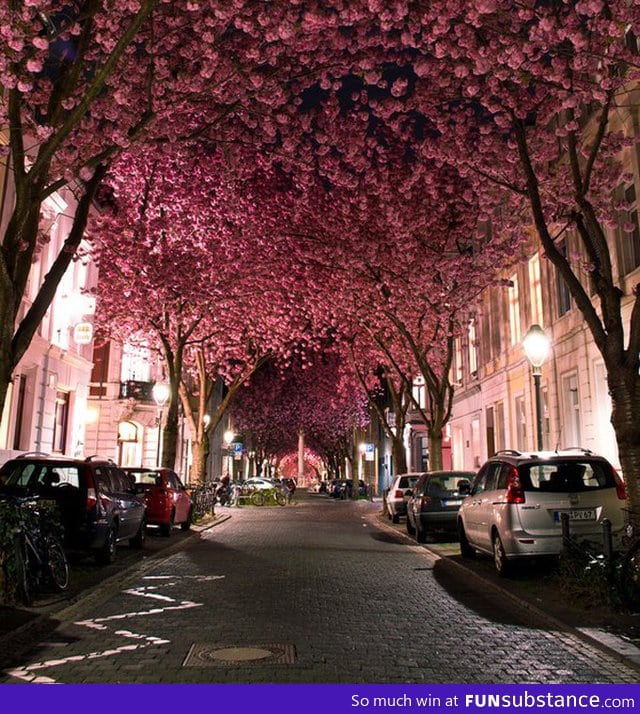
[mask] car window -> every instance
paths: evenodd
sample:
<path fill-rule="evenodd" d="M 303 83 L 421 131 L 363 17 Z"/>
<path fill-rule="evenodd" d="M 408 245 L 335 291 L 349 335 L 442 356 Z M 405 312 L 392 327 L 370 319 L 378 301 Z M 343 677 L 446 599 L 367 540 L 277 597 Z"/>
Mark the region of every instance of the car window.
<path fill-rule="evenodd" d="M 404 489 L 413 488 L 416 484 L 419 478 L 418 476 L 404 476 L 399 478 L 399 482 L 398 483 L 397 488 Z"/>
<path fill-rule="evenodd" d="M 116 490 L 116 486 L 112 482 L 109 474 L 107 469 L 97 465 L 94 469 L 94 476 L 96 483 L 96 487 L 101 490 L 107 492 L 111 492 Z"/>
<path fill-rule="evenodd" d="M 53 471 L 53 476 L 58 476 L 53 481 L 53 485 L 62 488 L 72 487 L 79 488 L 80 484 L 79 470 L 77 466 L 73 465 L 58 465 L 56 464 L 51 467 Z"/>
<path fill-rule="evenodd" d="M 171 488 L 175 490 L 179 490 L 180 488 L 179 482 L 176 474 L 170 471 L 167 475 L 167 479 L 170 487 Z"/>
<path fill-rule="evenodd" d="M 1 473 L 3 484 L 8 486 L 17 487 L 27 487 L 32 480 L 35 482 L 37 478 L 37 474 L 43 470 L 41 464 L 28 463 L 17 461 L 13 462 L 9 462 L 3 466 Z"/>
<path fill-rule="evenodd" d="M 493 490 L 500 487 L 499 484 L 501 483 L 500 476 L 503 464 L 500 462 L 488 462 L 480 469 L 471 489 L 471 494 L 477 494 L 489 490 Z"/>
<path fill-rule="evenodd" d="M 534 464 L 522 465 L 519 470 L 526 490 L 557 492 L 580 492 L 615 487 L 612 471 L 604 462 L 596 461 L 572 461 L 557 461 Z"/>
<path fill-rule="evenodd" d="M 155 471 L 151 470 L 145 471 L 135 471 L 131 472 L 135 479 L 136 483 L 144 484 L 149 485 L 161 485 L 161 476 Z"/>
<path fill-rule="evenodd" d="M 466 478 L 463 474 L 457 473 L 450 474 L 444 473 L 432 476 L 428 479 L 427 492 L 430 495 L 451 495 L 459 490 L 460 481 L 469 483 L 473 475 L 469 474 Z"/>

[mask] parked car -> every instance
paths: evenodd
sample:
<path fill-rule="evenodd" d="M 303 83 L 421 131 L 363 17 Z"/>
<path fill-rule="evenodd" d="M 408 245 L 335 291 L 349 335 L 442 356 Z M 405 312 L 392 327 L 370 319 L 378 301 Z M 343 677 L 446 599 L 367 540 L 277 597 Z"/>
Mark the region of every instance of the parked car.
<path fill-rule="evenodd" d="M 406 530 L 411 535 L 415 535 L 418 542 L 423 543 L 429 538 L 441 533 L 457 534 L 457 513 L 464 499 L 469 492 L 471 484 L 476 474 L 469 471 L 434 471 L 421 474 L 412 489 L 412 495 L 408 498 L 406 517 Z"/>
<path fill-rule="evenodd" d="M 193 515 L 193 504 L 191 496 L 174 471 L 164 468 L 147 468 L 127 467 L 122 470 L 135 478 L 135 487 L 137 492 L 143 494 L 147 512 L 147 525 L 158 526 L 162 535 L 170 537 L 174 525 L 180 525 L 181 529 L 185 531 L 190 529 Z"/>
<path fill-rule="evenodd" d="M 24 454 L 5 463 L 0 470 L 0 493 L 22 496 L 34 495 L 43 499 L 55 501 L 59 509 L 64 530 L 64 545 L 67 550 L 79 550 L 92 552 L 98 563 L 106 564 L 113 561 L 116 555 L 116 544 L 126 541 L 134 548 L 142 548 L 145 540 L 146 509 L 143 498 L 136 492 L 132 479 L 111 461 L 91 457 L 84 460 L 38 454 Z"/>
<path fill-rule="evenodd" d="M 534 557 L 559 555 L 562 547 L 561 513 L 569 514 L 571 533 L 580 538 L 589 539 L 602 538 L 604 518 L 610 519 L 614 536 L 621 535 L 624 525 L 625 486 L 608 460 L 589 451 L 573 449 L 559 452 L 522 453 L 517 451 L 501 451 L 487 461 L 480 470 L 458 512 L 458 533 L 462 557 L 473 557 L 477 551 L 492 555 L 497 571 L 502 575 L 507 575 L 514 561 Z"/>
<path fill-rule="evenodd" d="M 262 490 L 268 490 L 273 489 L 278 487 L 275 481 L 269 479 L 258 477 L 252 477 L 243 482 L 243 486 L 253 489 Z"/>
<path fill-rule="evenodd" d="M 425 474 L 415 473 L 397 475 L 394 479 L 386 493 L 384 499 L 385 510 L 388 518 L 394 523 L 398 523 L 401 517 L 407 515 L 407 504 L 412 494 L 412 489 L 420 477 Z"/>
<path fill-rule="evenodd" d="M 351 498 L 353 491 L 353 483 L 352 479 L 340 479 L 342 480 L 337 480 L 330 494 L 333 498 L 344 499 Z M 363 480 L 359 480 L 358 495 L 363 497 L 367 492 L 367 488 L 365 483 Z"/>

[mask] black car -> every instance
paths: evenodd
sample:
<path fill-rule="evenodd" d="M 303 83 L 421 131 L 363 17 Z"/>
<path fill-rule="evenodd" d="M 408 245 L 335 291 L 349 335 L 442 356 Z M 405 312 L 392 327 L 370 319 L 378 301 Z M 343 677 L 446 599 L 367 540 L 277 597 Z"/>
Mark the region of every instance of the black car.
<path fill-rule="evenodd" d="M 0 498 L 5 494 L 11 496 L 36 496 L 42 499 L 56 501 L 64 530 L 64 545 L 67 550 L 79 550 L 92 552 L 98 563 L 111 563 L 115 557 L 117 543 L 128 541 L 131 547 L 142 548 L 145 540 L 145 508 L 143 497 L 136 492 L 133 478 L 125 473 L 111 461 L 92 457 L 85 460 L 54 456 L 25 454 L 6 462 L 0 469 Z"/>
<path fill-rule="evenodd" d="M 472 481 L 476 476 L 475 472 L 461 471 L 433 471 L 421 474 L 413 489 L 412 495 L 408 500 L 406 527 L 408 534 L 416 536 L 417 541 L 423 543 L 438 533 L 457 534 L 457 515 L 463 500 L 469 492 L 469 488 Z"/>
<path fill-rule="evenodd" d="M 337 480 L 333 490 L 329 493 L 332 497 L 344 500 L 344 499 L 351 498 L 353 494 L 353 480 L 349 479 L 345 480 Z M 359 480 L 358 492 L 358 496 L 363 496 L 367 495 L 367 490 L 365 482 L 363 480 Z"/>

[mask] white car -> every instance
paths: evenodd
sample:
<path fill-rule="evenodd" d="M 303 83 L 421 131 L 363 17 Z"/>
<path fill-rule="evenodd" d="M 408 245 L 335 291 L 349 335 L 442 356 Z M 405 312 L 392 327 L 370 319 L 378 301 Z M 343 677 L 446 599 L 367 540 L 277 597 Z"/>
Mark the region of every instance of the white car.
<path fill-rule="evenodd" d="M 244 482 L 244 485 L 250 488 L 260 490 L 265 490 L 274 489 L 277 487 L 276 483 L 268 479 L 257 477 L 253 477 Z"/>
<path fill-rule="evenodd" d="M 385 496 L 385 509 L 387 517 L 394 523 L 398 523 L 401 516 L 406 516 L 407 512 L 407 504 L 412 495 L 412 490 L 418 480 L 423 474 L 421 473 L 408 473 L 406 474 L 401 474 L 395 477 Z"/>
<path fill-rule="evenodd" d="M 569 521 L 569 534 L 579 539 L 598 541 L 603 539 L 603 519 L 609 519 L 615 540 L 622 534 L 624 527 L 625 488 L 622 480 L 607 460 L 588 451 L 573 449 L 559 452 L 535 452 L 501 451 L 487 461 L 478 473 L 458 512 L 457 528 L 462 557 L 471 558 L 478 551 L 492 555 L 498 574 L 507 575 L 514 560 L 535 557 L 560 555 L 562 548 L 562 514 L 567 514 Z"/>

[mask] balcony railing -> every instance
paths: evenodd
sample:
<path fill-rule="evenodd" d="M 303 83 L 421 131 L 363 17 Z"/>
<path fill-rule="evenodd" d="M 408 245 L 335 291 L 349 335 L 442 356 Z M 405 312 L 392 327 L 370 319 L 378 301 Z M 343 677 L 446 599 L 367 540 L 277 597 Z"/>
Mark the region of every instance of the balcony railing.
<path fill-rule="evenodd" d="M 129 380 L 120 383 L 119 399 L 135 399 L 138 401 L 143 402 L 154 403 L 154 399 L 152 391 L 154 382 L 139 381 L 133 380 Z"/>

